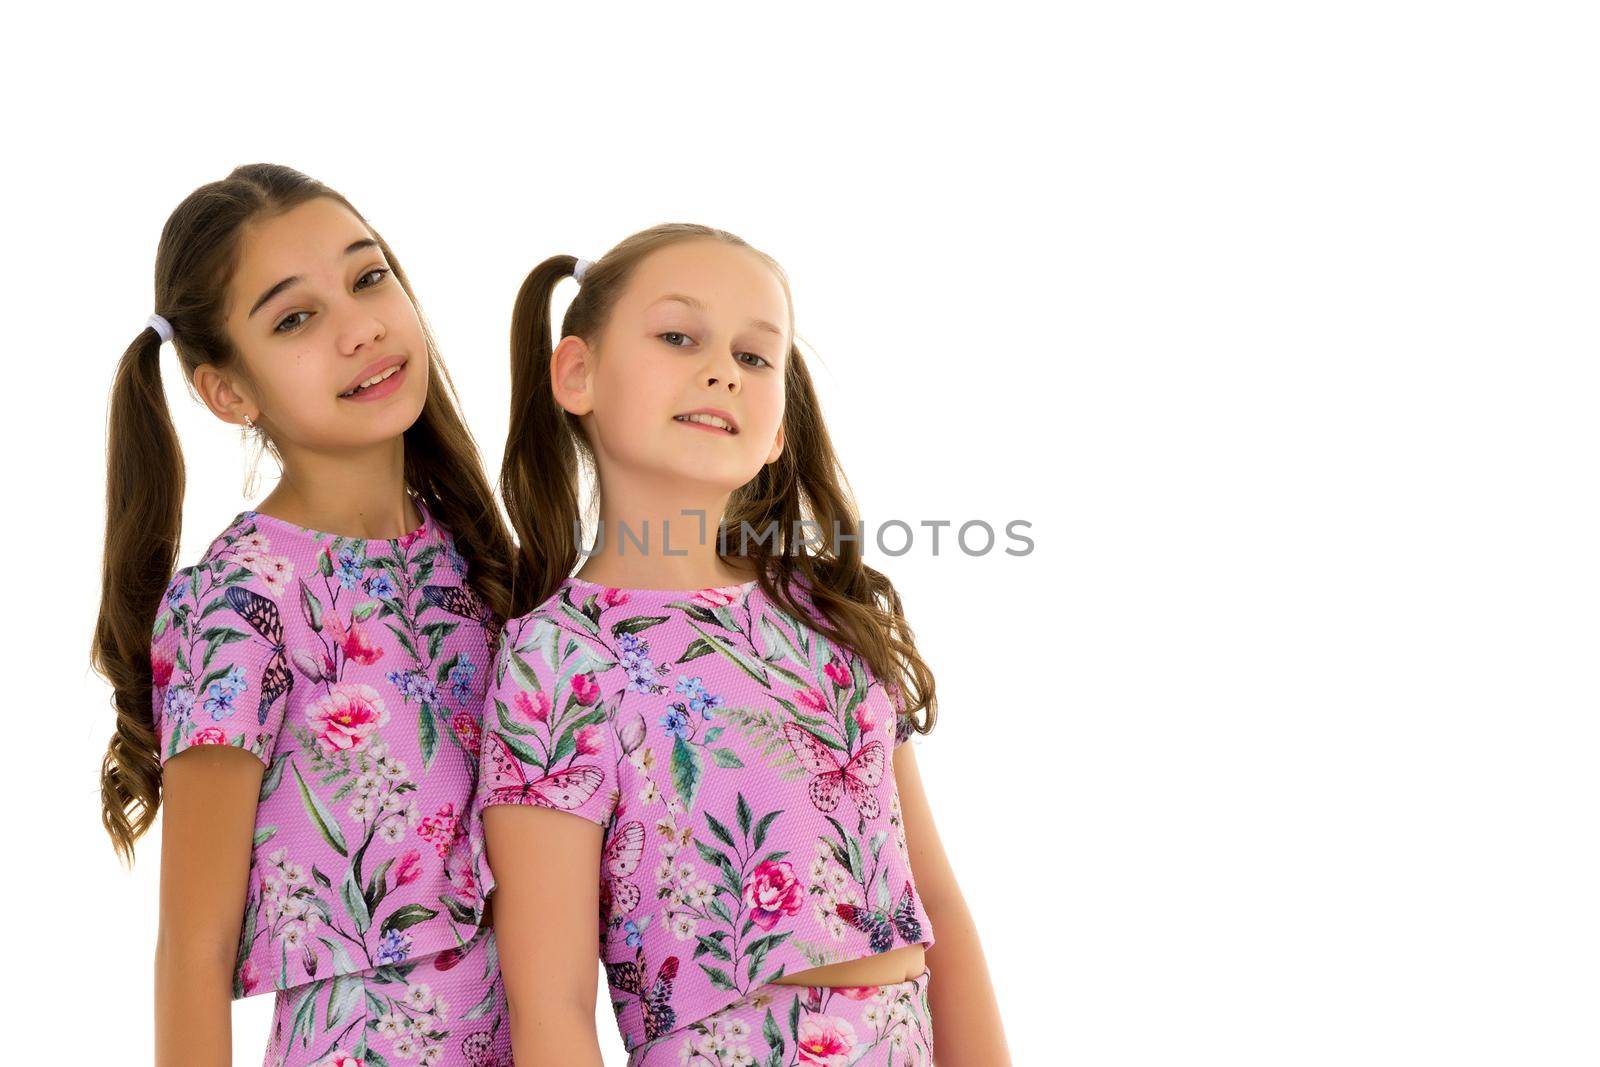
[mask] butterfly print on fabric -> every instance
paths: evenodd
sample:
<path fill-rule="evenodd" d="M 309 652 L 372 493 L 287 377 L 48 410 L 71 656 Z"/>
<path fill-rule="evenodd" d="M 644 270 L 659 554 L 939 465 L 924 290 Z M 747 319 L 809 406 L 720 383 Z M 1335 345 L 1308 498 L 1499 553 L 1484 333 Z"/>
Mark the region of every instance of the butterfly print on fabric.
<path fill-rule="evenodd" d="M 841 919 L 868 935 L 873 953 L 882 953 L 892 947 L 895 933 L 907 944 L 921 943 L 922 939 L 922 928 L 916 917 L 911 883 L 907 881 L 899 902 L 891 913 L 844 903 L 836 904 L 836 910 Z"/>
<path fill-rule="evenodd" d="M 833 750 L 808 731 L 793 722 L 783 724 L 783 733 L 803 766 L 814 776 L 809 784 L 809 795 L 817 810 L 830 813 L 836 809 L 842 792 L 847 791 L 865 819 L 876 819 L 881 809 L 874 789 L 882 780 L 885 768 L 883 744 L 875 739 L 865 745 L 842 766 Z"/>
<path fill-rule="evenodd" d="M 641 897 L 640 889 L 634 882 L 626 880 L 638 867 L 641 861 L 645 840 L 644 823 L 636 820 L 623 825 L 612 834 L 605 847 L 603 861 L 608 876 L 601 881 L 601 907 L 605 918 L 620 917 L 629 913 L 639 904 Z"/>
<path fill-rule="evenodd" d="M 509 1061 L 503 1061 L 491 1050 L 492 1038 L 489 1032 L 480 1031 L 469 1035 L 462 1040 L 462 1048 L 466 1063 L 471 1067 L 508 1067 Z"/>
<path fill-rule="evenodd" d="M 424 599 L 434 606 L 456 616 L 476 621 L 482 626 L 489 637 L 492 645 L 498 636 L 499 625 L 493 613 L 470 586 L 452 586 L 424 585 L 421 591 Z"/>
<path fill-rule="evenodd" d="M 225 595 L 231 607 L 262 637 L 272 646 L 272 655 L 261 675 L 258 724 L 265 724 L 270 707 L 280 698 L 287 696 L 292 688 L 293 678 L 288 666 L 280 611 L 275 602 L 248 589 L 236 585 L 228 588 Z"/>
<path fill-rule="evenodd" d="M 676 1023 L 675 1013 L 670 1005 L 673 983 L 677 973 L 679 961 L 675 955 L 663 961 L 652 984 L 646 989 L 644 982 L 647 969 L 643 949 L 639 949 L 636 961 L 604 962 L 609 984 L 639 998 L 642 1007 L 646 1041 L 652 1040 L 672 1030 Z"/>
<path fill-rule="evenodd" d="M 509 803 L 526 804 L 569 810 L 579 807 L 595 793 L 605 779 L 599 767 L 585 765 L 577 766 L 530 780 L 523 766 L 497 732 L 489 732 L 490 756 L 488 805 Z"/>

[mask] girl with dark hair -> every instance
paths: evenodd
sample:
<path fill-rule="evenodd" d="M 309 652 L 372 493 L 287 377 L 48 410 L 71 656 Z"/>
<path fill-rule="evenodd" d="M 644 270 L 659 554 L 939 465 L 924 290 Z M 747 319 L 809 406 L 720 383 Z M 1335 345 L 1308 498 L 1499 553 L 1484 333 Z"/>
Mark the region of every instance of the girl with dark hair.
<path fill-rule="evenodd" d="M 116 850 L 131 863 L 135 843 L 164 808 L 155 986 L 157 1064 L 224 1064 L 231 1059 L 230 1000 L 273 990 L 277 1001 L 265 1063 L 352 1066 L 361 1063 L 486 1064 L 510 1062 L 503 987 L 464 819 L 477 774 L 480 714 L 499 621 L 510 608 L 510 541 L 448 379 L 403 270 L 385 241 L 339 193 L 287 167 L 258 163 L 194 190 L 166 220 L 155 261 L 155 313 L 121 358 L 110 402 L 105 560 L 93 663 L 113 686 L 118 723 L 103 764 L 103 818 Z M 281 482 L 256 508 L 238 513 L 193 565 L 176 569 L 185 469 L 161 384 L 160 353 L 170 339 L 191 388 L 217 417 L 256 435 L 282 466 Z"/>
<path fill-rule="evenodd" d="M 600 1064 L 593 1019 L 596 939 L 629 1065 L 931 1063 L 936 1018 L 941 1066 L 1009 1062 L 981 947 L 932 820 L 907 738 L 934 723 L 934 686 L 890 580 L 862 560 L 859 523 L 795 337 L 789 285 L 775 261 L 724 230 L 667 224 L 633 235 L 593 263 L 557 255 L 536 266 L 520 290 L 512 325 L 512 410 L 500 488 L 521 545 L 514 563 L 512 606 L 491 677 L 474 814 L 484 824 L 479 879 L 494 895 L 515 1051 L 526 1063 Z M 579 574 L 580 481 L 587 472 L 597 484 L 598 531 Z M 550 306 L 556 283 L 572 275 L 581 285 L 553 338 Z"/>

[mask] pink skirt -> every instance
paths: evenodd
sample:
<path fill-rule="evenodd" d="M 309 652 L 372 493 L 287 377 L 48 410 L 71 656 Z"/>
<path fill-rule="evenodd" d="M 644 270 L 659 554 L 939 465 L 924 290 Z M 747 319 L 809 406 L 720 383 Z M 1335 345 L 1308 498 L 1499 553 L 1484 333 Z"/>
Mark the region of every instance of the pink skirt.
<path fill-rule="evenodd" d="M 851 988 L 770 983 L 753 990 L 736 1003 L 710 1016 L 679 1027 L 632 1052 L 628 1067 L 746 1067 L 895 1067 L 933 1064 L 933 1035 L 928 996 L 930 971 L 897 984 Z"/>
<path fill-rule="evenodd" d="M 512 1067 L 509 1019 L 492 928 L 483 928 L 463 947 L 278 991 L 264 1067 L 361 1067 L 375 1063 L 418 1065 L 425 1067 Z"/>

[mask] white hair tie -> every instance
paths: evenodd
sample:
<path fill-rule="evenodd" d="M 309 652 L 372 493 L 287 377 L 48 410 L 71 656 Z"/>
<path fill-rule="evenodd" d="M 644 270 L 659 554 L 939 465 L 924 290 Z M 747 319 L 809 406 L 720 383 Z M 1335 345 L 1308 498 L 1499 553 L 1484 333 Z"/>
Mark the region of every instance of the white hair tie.
<path fill-rule="evenodd" d="M 155 329 L 163 343 L 171 341 L 173 337 L 173 332 L 170 322 L 158 314 L 152 314 L 147 321 L 147 326 Z"/>
<path fill-rule="evenodd" d="M 580 258 L 577 260 L 573 270 L 573 278 L 581 284 L 588 268 L 593 265 L 591 261 Z"/>

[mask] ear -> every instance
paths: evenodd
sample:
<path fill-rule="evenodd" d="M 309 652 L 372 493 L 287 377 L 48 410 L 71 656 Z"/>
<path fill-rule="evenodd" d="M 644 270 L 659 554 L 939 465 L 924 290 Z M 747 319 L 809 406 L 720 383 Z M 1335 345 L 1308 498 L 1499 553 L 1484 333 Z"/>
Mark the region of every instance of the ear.
<path fill-rule="evenodd" d="M 770 451 L 765 463 L 769 464 L 776 461 L 782 454 L 785 442 L 784 427 L 780 424 L 772 449 Z"/>
<path fill-rule="evenodd" d="M 212 364 L 206 362 L 195 369 L 192 379 L 193 386 L 203 402 L 219 419 L 243 427 L 246 415 L 256 422 L 260 422 L 260 407 L 248 393 L 248 387 L 231 376 L 226 375 Z"/>
<path fill-rule="evenodd" d="M 561 339 L 552 353 L 550 370 L 552 394 L 557 403 L 568 412 L 580 416 L 590 413 L 593 409 L 592 383 L 594 366 L 594 353 L 583 339 L 575 335 L 569 335 Z"/>

